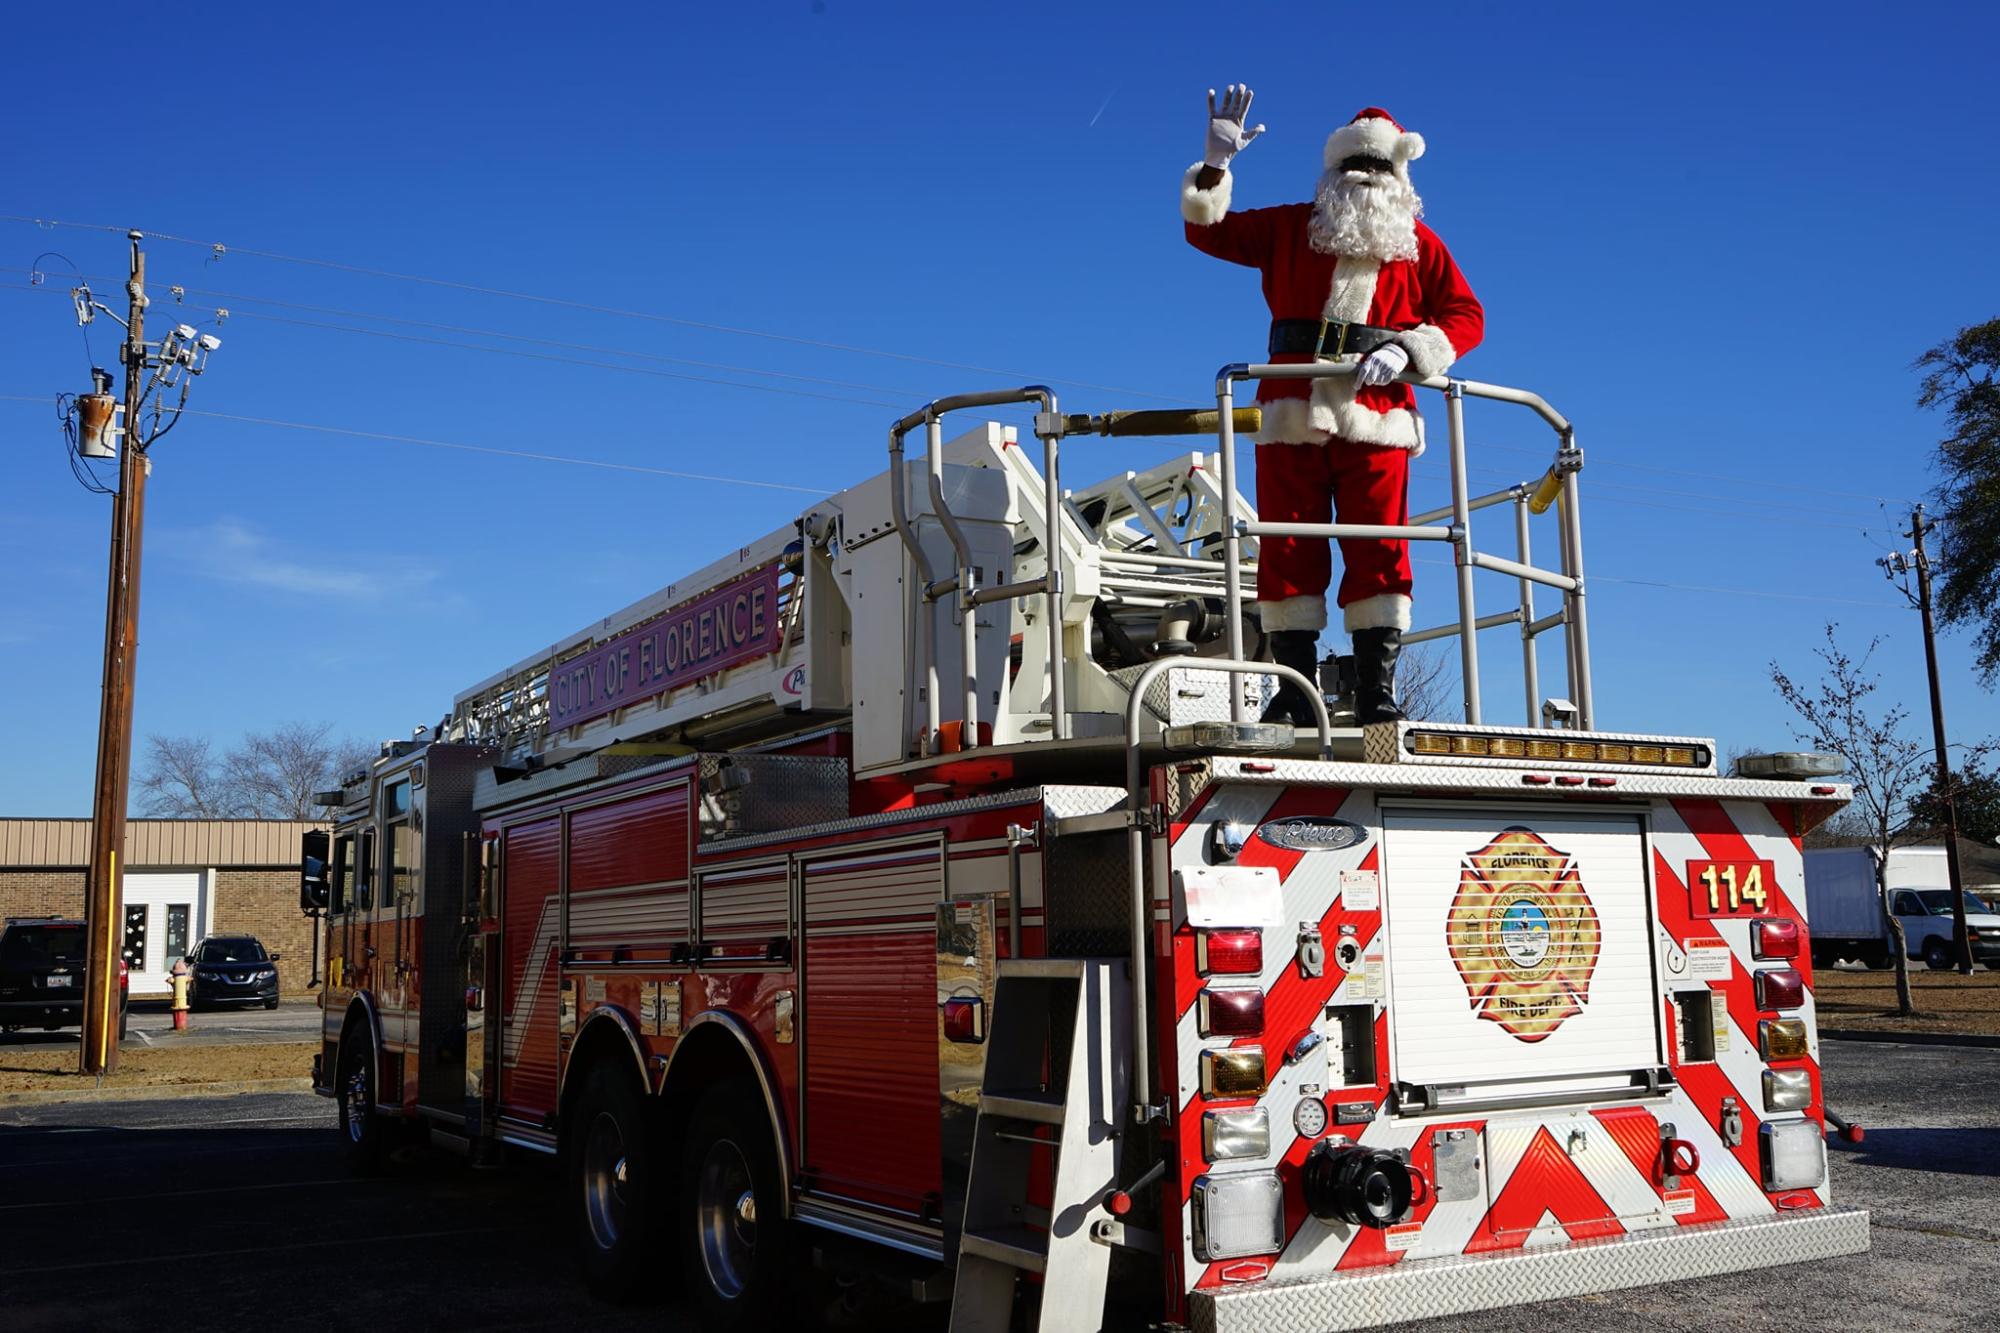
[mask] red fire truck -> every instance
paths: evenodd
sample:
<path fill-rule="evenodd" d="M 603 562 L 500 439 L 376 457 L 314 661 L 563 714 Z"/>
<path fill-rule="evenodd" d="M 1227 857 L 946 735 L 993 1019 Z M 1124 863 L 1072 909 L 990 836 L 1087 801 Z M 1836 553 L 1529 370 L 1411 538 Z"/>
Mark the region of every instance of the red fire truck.
<path fill-rule="evenodd" d="M 324 1042 L 314 1070 L 359 1169 L 413 1128 L 483 1158 L 511 1148 L 558 1155 L 582 1266 L 603 1293 L 685 1288 L 714 1328 L 778 1327 L 802 1258 L 875 1265 L 950 1305 L 953 1330 L 1088 1329 L 1129 1321 L 1212 1330 L 1338 1329 L 1853 1253 L 1868 1246 L 1867 1214 L 1829 1202 L 1800 838 L 1849 798 L 1821 755 L 1769 755 L 1721 776 L 1709 740 L 1600 730 L 1593 705 L 1575 433 L 1537 394 L 1461 380 L 1412 380 L 1445 396 L 1452 502 L 1393 531 L 1452 553 L 1457 614 L 1410 639 L 1457 639 L 1464 717 L 1355 727 L 1328 662 L 1316 731 L 1256 722 L 1276 679 L 1243 598 L 1264 535 L 1384 535 L 1386 529 L 1262 524 L 1234 484 L 1241 384 L 1352 372 L 1326 365 L 1224 367 L 1213 412 L 1065 414 L 1045 387 L 943 397 L 893 424 L 886 473 L 806 507 L 793 522 L 461 692 L 437 732 L 394 744 L 326 800 L 334 827 L 307 846 L 303 898 L 325 927 Z M 1466 400 L 1539 418 L 1556 436 L 1547 474 L 1485 495 L 1467 488 Z M 1094 437 L 1214 433 L 1216 447 L 1072 489 L 1060 469 Z M 1501 628 L 1521 646 L 1522 725 L 1484 719 L 1478 635 Z M 993 421 L 944 439 L 947 415 L 1028 407 L 1039 458 Z M 1564 696 L 1542 698 L 1539 641 L 1561 637 Z M 1552 510 L 1557 560 L 1536 564 L 1529 533 Z M 1497 510 L 1510 555 L 1474 546 Z M 1503 585 L 1505 610 L 1474 605 L 1483 581 Z"/>

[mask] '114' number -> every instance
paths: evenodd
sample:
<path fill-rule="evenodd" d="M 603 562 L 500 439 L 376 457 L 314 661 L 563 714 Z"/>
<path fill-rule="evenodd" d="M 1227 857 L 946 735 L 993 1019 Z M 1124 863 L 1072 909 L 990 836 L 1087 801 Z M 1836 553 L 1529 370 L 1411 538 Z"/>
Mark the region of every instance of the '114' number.
<path fill-rule="evenodd" d="M 1753 862 L 1744 864 L 1708 862 L 1704 865 L 1697 876 L 1698 882 L 1706 888 L 1708 914 L 1739 913 L 1746 905 L 1760 912 L 1768 901 L 1763 879 L 1764 862 Z"/>

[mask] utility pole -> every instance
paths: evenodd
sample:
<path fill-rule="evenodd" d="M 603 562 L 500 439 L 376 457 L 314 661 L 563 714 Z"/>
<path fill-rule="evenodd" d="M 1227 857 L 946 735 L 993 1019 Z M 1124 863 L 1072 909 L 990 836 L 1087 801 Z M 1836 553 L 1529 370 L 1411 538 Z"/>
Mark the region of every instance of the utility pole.
<path fill-rule="evenodd" d="M 120 352 L 125 371 L 124 402 L 125 438 L 120 454 L 118 491 L 113 499 L 103 676 L 86 911 L 88 954 L 81 1060 L 82 1073 L 102 1075 L 115 1071 L 118 1057 L 119 969 L 123 911 L 121 858 L 124 848 L 129 784 L 145 482 L 151 466 L 140 445 L 140 411 L 149 359 L 143 334 L 145 262 L 140 233 L 130 232 L 131 256 L 126 337 Z"/>
<path fill-rule="evenodd" d="M 1926 518 L 1922 503 L 1913 506 L 1911 530 L 1904 535 L 1912 540 L 1915 548 L 1908 556 L 1900 553 L 1879 562 L 1892 581 L 1913 568 L 1916 575 L 1916 593 L 1911 599 L 1920 614 L 1927 668 L 1935 751 L 1935 789 L 1943 803 L 1946 855 L 1953 916 L 1953 949 L 1955 966 L 1963 975 L 1974 970 L 1967 927 L 1964 888 L 1959 856 L 1954 784 L 1951 774 L 1936 649 L 1930 564 L 1924 537 L 1936 525 Z"/>

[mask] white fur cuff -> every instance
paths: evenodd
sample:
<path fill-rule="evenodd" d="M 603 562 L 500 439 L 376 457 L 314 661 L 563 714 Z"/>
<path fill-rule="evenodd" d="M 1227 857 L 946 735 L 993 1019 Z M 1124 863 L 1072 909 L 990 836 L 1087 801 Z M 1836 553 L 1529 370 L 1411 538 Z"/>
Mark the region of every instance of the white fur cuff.
<path fill-rule="evenodd" d="M 1193 225 L 1205 227 L 1215 225 L 1229 212 L 1234 177 L 1226 168 L 1222 169 L 1222 178 L 1213 188 L 1200 189 L 1196 183 L 1199 173 L 1205 169 L 1205 164 L 1197 163 L 1184 174 L 1181 196 L 1181 205 L 1184 219 Z"/>
<path fill-rule="evenodd" d="M 1412 369 L 1421 376 L 1443 375 L 1456 360 L 1456 350 L 1442 330 L 1433 324 L 1422 324 L 1398 334 L 1395 340 L 1410 356 Z"/>
<path fill-rule="evenodd" d="M 1328 617 L 1325 598 L 1321 596 L 1300 596 L 1257 603 L 1260 623 L 1266 633 L 1309 630 L 1320 631 L 1326 627 Z M 1407 625 L 1407 610 L 1404 619 Z"/>
<path fill-rule="evenodd" d="M 1345 628 L 1350 634 L 1358 630 L 1376 628 L 1394 628 L 1407 631 L 1410 627 L 1412 604 L 1410 597 L 1402 594 L 1386 593 L 1356 601 L 1342 608 Z"/>

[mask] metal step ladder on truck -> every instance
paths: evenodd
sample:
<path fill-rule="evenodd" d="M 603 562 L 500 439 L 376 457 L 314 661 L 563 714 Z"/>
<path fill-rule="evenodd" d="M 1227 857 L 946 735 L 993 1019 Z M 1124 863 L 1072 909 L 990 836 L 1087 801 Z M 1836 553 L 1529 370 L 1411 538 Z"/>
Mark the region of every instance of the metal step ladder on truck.
<path fill-rule="evenodd" d="M 1818 765 L 1773 760 L 1764 779 L 1718 776 L 1710 741 L 1596 730 L 1586 626 L 1577 445 L 1569 422 L 1534 393 L 1464 380 L 1404 378 L 1445 396 L 1452 504 L 1393 530 L 1263 525 L 1235 488 L 1239 384 L 1352 372 L 1325 364 L 1226 366 L 1212 412 L 1066 414 L 1041 386 L 936 399 L 892 426 L 887 472 L 809 506 L 794 522 L 462 692 L 434 736 L 396 744 L 326 799 L 335 825 L 306 847 L 303 900 L 323 917 L 329 965 L 316 1076 L 359 1167 L 412 1125 L 483 1158 L 504 1146 L 559 1155 L 586 1275 L 601 1292 L 686 1291 L 714 1327 L 775 1327 L 801 1258 L 877 1265 L 950 1307 L 953 1329 L 1343 1329 L 1852 1253 L 1868 1247 L 1867 1213 L 1829 1202 L 1800 838 L 1849 799 Z M 1356 726 L 1316 688 L 1316 732 L 1255 722 L 1282 669 L 1261 660 L 1245 589 L 1265 534 L 1397 536 L 1446 544 L 1456 565 L 1457 616 L 1410 639 L 1458 638 L 1465 719 Z M 1466 399 L 1523 406 L 1556 433 L 1545 476 L 1476 497 L 1466 486 Z M 1217 448 L 1072 490 L 1060 469 L 1087 437 L 1215 433 Z M 1522 651 L 1525 725 L 1484 721 L 1477 635 L 1509 626 Z M 1011 428 L 984 422 L 946 442 L 947 415 L 1030 404 L 1038 461 Z M 1474 547 L 1473 514 L 1511 507 L 1512 556 Z M 1540 700 L 1538 643 L 1562 636 L 1566 698 Z M 1553 508 L 1558 567 L 1533 563 L 1530 519 Z M 1479 573 L 1507 582 L 1507 609 L 1478 614 Z"/>

